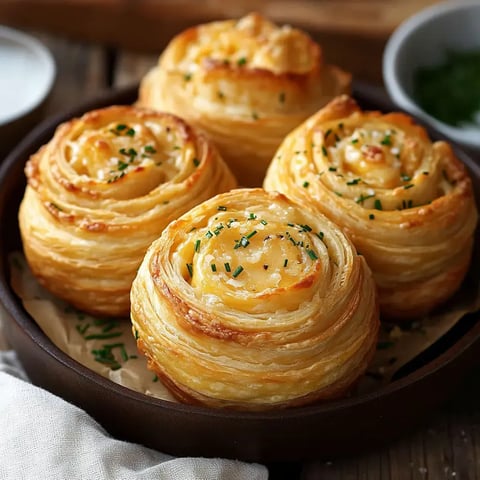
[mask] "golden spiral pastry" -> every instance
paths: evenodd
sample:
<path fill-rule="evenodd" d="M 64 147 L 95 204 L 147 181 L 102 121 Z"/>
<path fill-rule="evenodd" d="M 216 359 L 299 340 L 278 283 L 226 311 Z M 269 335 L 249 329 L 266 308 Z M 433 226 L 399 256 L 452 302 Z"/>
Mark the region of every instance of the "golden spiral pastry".
<path fill-rule="evenodd" d="M 371 268 L 379 288 L 382 314 L 395 318 L 409 318 L 425 314 L 451 296 L 459 287 L 468 268 L 471 256 L 477 213 L 470 180 L 464 166 L 456 157 L 449 144 L 443 141 L 432 143 L 424 128 L 415 124 L 409 115 L 398 113 L 363 112 L 351 98 L 344 96 L 334 100 L 290 134 L 276 153 L 264 183 L 265 189 L 281 191 L 296 201 L 316 208 L 344 229 Z"/>
<path fill-rule="evenodd" d="M 38 280 L 54 294 L 81 309 L 97 315 L 129 315 L 129 291 L 138 267 L 149 245 L 157 238 L 168 223 L 205 199 L 234 187 L 236 183 L 231 173 L 211 143 L 180 119 L 172 115 L 125 106 L 115 106 L 91 112 L 60 125 L 51 141 L 30 158 L 25 169 L 28 183 L 18 215 L 24 250 L 29 264 Z"/>
<path fill-rule="evenodd" d="M 260 186 L 271 158 L 286 134 L 338 94 L 349 92 L 351 76 L 336 67 L 324 64 L 321 49 L 307 34 L 289 26 L 278 27 L 258 14 L 250 14 L 237 21 L 233 20 L 213 22 L 188 29 L 173 39 L 160 57 L 158 65 L 143 79 L 139 94 L 139 104 L 176 114 L 202 129 L 217 146 L 242 186 Z"/>
<path fill-rule="evenodd" d="M 238 189 L 215 197 L 199 205 L 168 226 L 160 238 L 151 245 L 132 285 L 131 298 L 131 318 L 139 349 L 146 354 L 150 366 L 180 400 L 214 407 L 253 410 L 287 407 L 340 396 L 346 392 L 364 372 L 375 348 L 379 324 L 375 285 L 369 268 L 340 229 L 325 217 L 305 209 L 300 209 L 283 195 L 258 189 Z"/>

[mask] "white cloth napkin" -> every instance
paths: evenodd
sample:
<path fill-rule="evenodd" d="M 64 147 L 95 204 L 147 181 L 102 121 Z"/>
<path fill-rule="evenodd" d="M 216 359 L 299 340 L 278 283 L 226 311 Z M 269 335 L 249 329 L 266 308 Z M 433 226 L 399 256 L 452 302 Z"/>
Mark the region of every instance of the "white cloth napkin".
<path fill-rule="evenodd" d="M 85 412 L 51 393 L 30 384 L 14 352 L 10 351 L 0 351 L 0 480 L 152 480 L 265 480 L 269 477 L 266 467 L 258 464 L 250 464 L 232 460 L 199 458 L 177 458 L 134 444 L 113 439 L 102 427 Z M 0 319 L 0 346 L 2 344 L 1 323 Z"/>

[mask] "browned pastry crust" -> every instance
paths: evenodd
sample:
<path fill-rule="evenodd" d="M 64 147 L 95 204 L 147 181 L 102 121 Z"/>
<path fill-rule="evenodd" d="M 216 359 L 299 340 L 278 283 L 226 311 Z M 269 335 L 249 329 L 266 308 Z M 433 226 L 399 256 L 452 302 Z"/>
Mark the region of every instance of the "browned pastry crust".
<path fill-rule="evenodd" d="M 245 410 L 262 410 L 297 406 L 344 395 L 365 371 L 375 349 L 379 325 L 374 281 L 363 257 L 356 254 L 352 244 L 336 225 L 309 209 L 301 209 L 281 194 L 268 193 L 261 189 L 242 189 L 219 195 L 197 206 L 167 227 L 160 238 L 151 245 L 132 285 L 131 298 L 131 318 L 139 349 L 147 356 L 149 365 L 180 401 L 212 407 Z"/>
<path fill-rule="evenodd" d="M 286 26 L 278 27 L 258 14 L 250 14 L 237 21 L 232 20 L 209 23 L 188 29 L 173 39 L 160 57 L 158 65 L 143 79 L 139 94 L 139 104 L 176 114 L 202 128 L 217 146 L 241 184 L 245 186 L 259 186 L 274 152 L 286 134 L 335 96 L 350 91 L 350 75 L 333 66 L 324 63 L 320 46 L 302 31 Z"/>
<path fill-rule="evenodd" d="M 401 319 L 420 316 L 428 312 L 451 296 L 459 287 L 467 271 L 471 256 L 477 213 L 470 179 L 464 166 L 455 155 L 450 145 L 444 141 L 432 142 L 424 128 L 415 124 L 410 116 L 398 113 L 363 112 L 351 97 L 343 96 L 336 99 L 310 118 L 287 137 L 273 159 L 264 183 L 265 189 L 281 191 L 299 203 L 311 205 L 343 228 L 371 268 L 379 288 L 381 311 L 386 316 Z"/>
<path fill-rule="evenodd" d="M 28 183 L 19 213 L 19 220 L 25 254 L 34 275 L 51 292 L 82 310 L 101 315 L 129 315 L 129 288 L 147 248 L 169 222 L 205 199 L 234 187 L 236 183 L 228 168 L 210 143 L 182 120 L 172 115 L 125 106 L 115 106 L 90 112 L 59 126 L 51 141 L 30 158 L 25 168 Z"/>

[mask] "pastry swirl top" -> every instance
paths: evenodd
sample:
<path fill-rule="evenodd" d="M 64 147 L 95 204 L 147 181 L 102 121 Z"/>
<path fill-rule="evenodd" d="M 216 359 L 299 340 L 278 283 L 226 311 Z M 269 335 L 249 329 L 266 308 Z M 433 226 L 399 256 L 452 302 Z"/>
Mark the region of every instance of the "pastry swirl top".
<path fill-rule="evenodd" d="M 139 104 L 175 113 L 202 127 L 218 146 L 222 154 L 242 183 L 250 185 L 261 183 L 268 162 L 284 136 L 302 121 L 336 95 L 349 91 L 350 76 L 339 69 L 323 62 L 321 48 L 305 33 L 289 26 L 279 27 L 257 14 L 250 14 L 237 21 L 231 20 L 208 23 L 185 31 L 172 40 L 160 58 L 159 63 L 141 83 Z M 249 161 L 249 155 L 266 160 L 259 164 L 254 160 Z M 248 169 L 250 178 L 244 173 Z"/>
<path fill-rule="evenodd" d="M 378 317 L 374 284 L 367 266 L 340 230 L 323 216 L 317 217 L 308 210 L 301 210 L 282 195 L 257 189 L 243 189 L 221 194 L 201 204 L 170 225 L 148 251 L 131 289 L 132 321 L 140 349 L 146 353 L 151 366 L 180 399 L 218 407 L 257 409 L 289 406 L 337 396 L 345 392 L 364 371 L 376 344 Z"/>
<path fill-rule="evenodd" d="M 445 141 L 432 142 L 423 127 L 416 125 L 408 115 L 397 113 L 363 112 L 351 98 L 339 97 L 304 123 L 287 137 L 273 160 L 265 181 L 265 188 L 283 192 L 300 202 L 311 202 L 344 229 L 367 260 L 381 289 L 380 298 L 387 314 L 417 314 L 430 309 L 457 289 L 469 262 L 477 215 L 470 179 L 465 168 Z M 421 298 L 417 305 L 414 289 Z"/>
<path fill-rule="evenodd" d="M 129 313 L 129 289 L 137 268 L 147 248 L 169 222 L 203 200 L 235 186 L 235 181 L 213 146 L 183 121 L 172 115 L 125 106 L 115 106 L 90 112 L 59 126 L 52 140 L 30 159 L 26 167 L 28 184 L 20 211 L 20 222 L 26 254 L 36 273 L 52 291 L 82 308 L 104 314 Z"/>

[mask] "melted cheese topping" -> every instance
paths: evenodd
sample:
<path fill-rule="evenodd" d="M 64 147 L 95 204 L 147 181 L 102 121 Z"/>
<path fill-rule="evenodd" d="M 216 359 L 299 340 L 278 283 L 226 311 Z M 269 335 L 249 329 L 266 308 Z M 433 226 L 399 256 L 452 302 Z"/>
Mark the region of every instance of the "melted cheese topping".
<path fill-rule="evenodd" d="M 286 137 L 270 166 L 264 184 L 265 188 L 282 192 L 302 204 L 311 204 L 343 228 L 350 236 L 371 267 L 380 289 L 382 307 L 385 314 L 399 318 L 417 316 L 432 309 L 455 291 L 460 284 L 469 262 L 477 216 L 470 180 L 465 169 L 447 142 L 431 142 L 424 128 L 415 124 L 409 115 L 398 113 L 363 112 L 351 98 L 343 96 L 332 101 Z"/>
<path fill-rule="evenodd" d="M 311 227 L 279 222 L 270 216 L 259 219 L 255 213 L 250 212 L 251 218 L 244 213 L 233 212 L 235 219 L 227 213 L 211 218 L 206 226 L 192 233 L 184 244 L 184 248 L 195 247 L 191 260 L 192 270 L 191 284 L 199 295 L 215 295 L 227 306 L 250 311 L 252 306 L 249 296 L 254 294 L 259 300 L 263 296 L 278 295 L 280 307 L 290 310 L 295 308 L 311 294 L 308 289 L 293 289 L 304 277 L 316 276 L 319 269 L 319 252 L 324 253 L 325 246 L 315 234 L 308 231 Z M 187 281 L 190 275 L 185 272 Z M 253 305 L 257 310 L 259 305 Z"/>
<path fill-rule="evenodd" d="M 132 286 L 132 323 L 138 334 L 138 343 L 149 359 L 149 366 L 165 380 L 178 398 L 203 403 L 210 406 L 249 409 L 261 409 L 307 403 L 316 399 L 337 397 L 365 369 L 376 342 L 378 321 L 373 282 L 363 258 L 357 255 L 346 236 L 326 218 L 307 209 L 301 209 L 282 195 L 257 189 L 243 189 L 221 194 L 203 203 L 169 225 L 160 238 L 151 244 Z"/>
<path fill-rule="evenodd" d="M 105 315 L 127 314 L 129 309 L 129 291 L 133 278 L 147 248 L 168 223 L 203 200 L 235 186 L 235 180 L 215 149 L 183 121 L 171 115 L 126 106 L 107 108 L 90 112 L 59 127 L 51 141 L 29 160 L 26 170 L 29 183 L 21 206 L 19 218 L 25 252 L 32 270 L 53 293 L 84 310 Z"/>
<path fill-rule="evenodd" d="M 188 29 L 175 37 L 160 56 L 158 64 L 142 80 L 139 93 L 139 104 L 162 111 L 172 112 L 200 127 L 213 140 L 242 186 L 259 186 L 263 180 L 267 166 L 284 136 L 334 96 L 350 91 L 351 76 L 337 67 L 323 63 L 321 47 L 302 31 L 286 26 L 278 26 L 257 14 L 251 14 L 240 19 L 209 23 Z"/>
<path fill-rule="evenodd" d="M 198 300 L 205 296 L 215 299 L 225 307 L 248 312 L 267 311 L 275 301 L 277 309 L 290 311 L 298 308 L 301 303 L 309 299 L 323 277 L 328 278 L 331 274 L 329 256 L 323 239 L 324 233 L 307 224 L 299 223 L 298 214 L 289 206 L 282 213 L 275 208 L 260 211 L 254 208 L 239 211 L 236 207 L 219 205 L 220 210 L 210 217 L 206 223 L 185 234 L 184 238 L 177 244 L 172 258 L 177 272 L 192 286 Z"/>
<path fill-rule="evenodd" d="M 256 14 L 250 14 L 237 21 L 231 21 L 215 22 L 199 27 L 195 42 L 189 43 L 180 62 L 179 67 L 187 72 L 194 74 L 201 65 L 212 61 L 219 64 L 224 64 L 237 68 L 247 68 L 268 70 L 278 74 L 283 73 L 290 73 L 301 74 L 308 73 L 314 66 L 318 59 L 316 52 L 311 45 L 311 39 L 303 32 L 288 26 L 279 27 Z"/>

